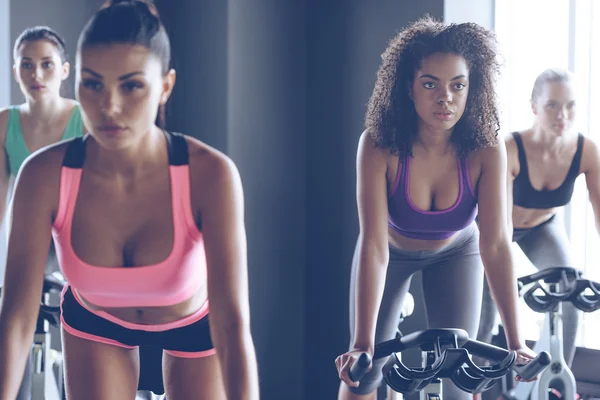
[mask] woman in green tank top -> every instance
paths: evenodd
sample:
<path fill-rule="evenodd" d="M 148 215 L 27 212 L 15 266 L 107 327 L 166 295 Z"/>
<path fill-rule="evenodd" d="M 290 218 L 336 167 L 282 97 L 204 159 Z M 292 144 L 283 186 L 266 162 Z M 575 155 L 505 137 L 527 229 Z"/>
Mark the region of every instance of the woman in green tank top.
<path fill-rule="evenodd" d="M 13 105 L 0 110 L 0 141 L 4 146 L 4 151 L 0 153 L 0 216 L 4 215 L 11 178 L 16 177 L 21 166 L 28 156 L 39 149 L 63 140 L 83 135 L 84 129 L 79 107 L 76 101 L 62 97 L 60 93 L 62 82 L 68 78 L 70 65 L 67 61 L 64 41 L 54 30 L 44 26 L 37 26 L 24 31 L 16 40 L 13 53 L 14 61 L 14 75 L 25 98 L 25 104 Z"/>
<path fill-rule="evenodd" d="M 61 84 L 69 75 L 69 64 L 66 60 L 66 55 L 64 41 L 56 32 L 44 25 L 25 30 L 16 40 L 13 53 L 14 61 L 14 75 L 25 98 L 25 104 L 13 105 L 0 110 L 0 142 L 4 147 L 4 151 L 0 151 L 0 222 L 4 220 L 7 198 L 13 181 L 28 156 L 42 148 L 60 141 L 83 135 L 84 129 L 78 103 L 74 100 L 63 98 L 60 93 Z M 24 400 L 29 398 L 31 391 L 31 363 L 26 369 L 17 400 Z M 0 239 L 0 245 L 5 248 L 4 239 Z M 0 269 L 4 270 L 4 265 L 0 265 Z"/>

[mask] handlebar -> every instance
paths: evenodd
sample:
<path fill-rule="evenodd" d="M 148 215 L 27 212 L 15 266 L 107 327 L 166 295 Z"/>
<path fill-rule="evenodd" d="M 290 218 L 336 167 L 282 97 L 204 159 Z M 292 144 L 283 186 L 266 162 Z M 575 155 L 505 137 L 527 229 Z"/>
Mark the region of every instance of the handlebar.
<path fill-rule="evenodd" d="M 397 392 L 405 394 L 413 394 L 423 389 L 436 378 L 450 378 L 461 390 L 471 393 L 477 393 L 487 390 L 512 369 L 525 380 L 531 380 L 541 372 L 551 361 L 548 353 L 543 352 L 525 366 L 514 365 L 517 358 L 516 352 L 510 352 L 502 348 L 469 339 L 466 331 L 459 329 L 433 329 L 417 332 L 376 345 L 373 359 L 389 357 L 382 370 L 387 385 Z M 398 353 L 414 347 L 433 353 L 435 358 L 432 364 L 424 367 L 414 368 L 406 367 L 398 357 Z M 350 376 L 353 381 L 359 381 L 367 371 L 371 361 L 368 354 L 362 353 L 358 360 L 351 366 Z M 494 362 L 494 365 L 485 367 L 474 364 L 471 355 Z"/>
<path fill-rule="evenodd" d="M 511 352 L 510 352 L 502 348 L 474 340 L 468 340 L 462 347 L 466 349 L 473 355 L 492 361 L 503 361 Z M 522 379 L 527 381 L 535 378 L 546 366 L 550 364 L 551 360 L 550 356 L 547 352 L 543 351 L 536 356 L 532 361 L 524 365 L 517 365 L 513 363 L 511 367 Z"/>
<path fill-rule="evenodd" d="M 582 272 L 570 267 L 556 267 L 546 269 L 517 279 L 520 287 L 520 291 L 524 290 L 523 297 L 527 305 L 536 312 L 545 313 L 555 309 L 559 302 L 563 302 L 570 301 L 579 309 L 585 312 L 592 312 L 600 309 L 600 284 L 583 278 Z M 550 291 L 541 284 L 546 283 L 552 285 Z M 525 290 L 526 285 L 533 284 L 533 285 Z M 537 294 L 539 289 L 543 294 Z"/>
<path fill-rule="evenodd" d="M 538 281 L 542 280 L 546 283 L 557 283 L 564 279 L 571 281 L 581 278 L 583 274 L 582 272 L 574 268 L 565 266 L 556 266 L 558 267 L 547 268 L 529 275 L 518 278 L 518 282 L 523 285 L 526 285 Z"/>
<path fill-rule="evenodd" d="M 368 353 L 361 353 L 361 354 L 355 363 L 351 367 L 348 375 L 352 381 L 360 381 L 364 375 L 368 372 L 368 369 L 371 363 L 371 358 Z"/>

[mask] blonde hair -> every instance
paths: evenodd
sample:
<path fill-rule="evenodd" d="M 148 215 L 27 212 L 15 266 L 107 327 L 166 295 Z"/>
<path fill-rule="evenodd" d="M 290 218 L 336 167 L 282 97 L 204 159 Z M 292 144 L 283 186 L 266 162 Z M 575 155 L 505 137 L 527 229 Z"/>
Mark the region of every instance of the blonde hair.
<path fill-rule="evenodd" d="M 544 85 L 549 82 L 569 82 L 573 79 L 573 74 L 569 71 L 564 69 L 558 68 L 549 68 L 540 73 L 537 77 L 534 83 L 531 95 L 531 101 L 534 102 L 538 99 L 542 91 Z"/>

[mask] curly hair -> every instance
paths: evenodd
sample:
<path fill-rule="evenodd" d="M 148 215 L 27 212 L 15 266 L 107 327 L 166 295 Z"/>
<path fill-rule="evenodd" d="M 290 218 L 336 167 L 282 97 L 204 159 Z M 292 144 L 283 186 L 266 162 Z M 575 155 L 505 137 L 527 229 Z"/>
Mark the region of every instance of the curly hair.
<path fill-rule="evenodd" d="M 421 64 L 422 60 L 435 53 L 446 53 L 459 55 L 466 60 L 469 70 L 469 92 L 465 110 L 463 115 L 456 125 L 450 140 L 456 146 L 458 153 L 462 156 L 480 148 L 497 146 L 497 140 L 499 128 L 499 115 L 494 87 L 496 76 L 499 72 L 500 65 L 496 57 L 496 41 L 493 33 L 474 23 L 467 23 L 446 25 L 426 15 L 398 33 L 391 41 L 382 55 L 382 62 L 377 73 L 376 83 L 367 108 L 365 124 L 377 147 L 388 148 L 392 154 L 412 155 L 412 145 L 418 133 L 418 118 L 414 104 L 409 96 L 409 88 L 413 85 L 415 75 Z"/>

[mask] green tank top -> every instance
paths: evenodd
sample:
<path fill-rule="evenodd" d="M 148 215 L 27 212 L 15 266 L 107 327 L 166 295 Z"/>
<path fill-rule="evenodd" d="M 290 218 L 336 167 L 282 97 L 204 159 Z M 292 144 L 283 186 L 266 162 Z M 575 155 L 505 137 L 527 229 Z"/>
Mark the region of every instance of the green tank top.
<path fill-rule="evenodd" d="M 16 176 L 21 166 L 25 160 L 31 153 L 28 148 L 24 139 L 21 126 L 18 106 L 11 106 L 9 109 L 8 121 L 7 125 L 5 147 L 8 159 L 8 163 L 10 170 L 10 175 Z M 83 125 L 79 104 L 74 108 L 62 137 L 60 141 L 84 135 L 83 134 Z"/>

